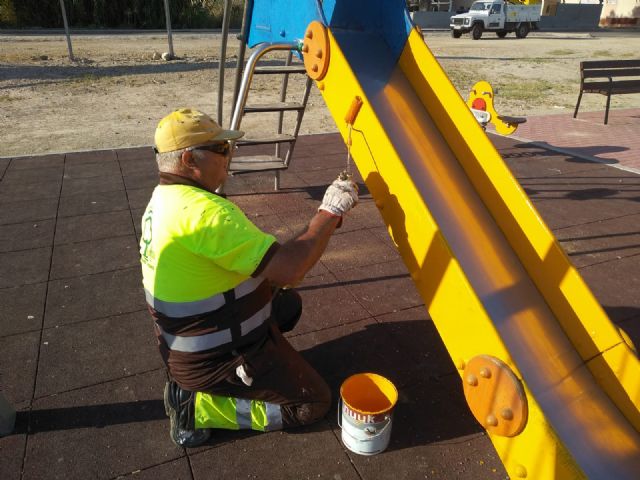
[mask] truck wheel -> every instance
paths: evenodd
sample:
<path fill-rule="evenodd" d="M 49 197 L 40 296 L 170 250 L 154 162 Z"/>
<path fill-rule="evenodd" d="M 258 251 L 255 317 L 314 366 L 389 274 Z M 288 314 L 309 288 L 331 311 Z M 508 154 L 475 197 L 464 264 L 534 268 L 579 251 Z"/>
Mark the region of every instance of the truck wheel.
<path fill-rule="evenodd" d="M 478 40 L 481 38 L 483 31 L 483 26 L 481 23 L 477 23 L 472 26 L 471 33 L 472 37 L 474 40 Z"/>
<path fill-rule="evenodd" d="M 505 30 L 499 30 L 501 31 L 496 31 L 496 35 L 500 38 L 505 38 L 507 36 L 508 32 Z"/>
<path fill-rule="evenodd" d="M 462 34 L 462 32 L 458 30 L 452 30 L 451 32 L 451 36 L 454 38 L 460 38 Z"/>
<path fill-rule="evenodd" d="M 526 23 L 521 23 L 516 29 L 516 37 L 519 38 L 524 38 L 528 35 L 530 28 L 529 30 L 529 25 Z"/>

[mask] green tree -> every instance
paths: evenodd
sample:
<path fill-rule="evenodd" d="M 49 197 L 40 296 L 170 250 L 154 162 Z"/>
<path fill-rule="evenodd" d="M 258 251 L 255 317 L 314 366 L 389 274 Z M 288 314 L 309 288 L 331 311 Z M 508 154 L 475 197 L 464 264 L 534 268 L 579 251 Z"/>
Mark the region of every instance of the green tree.
<path fill-rule="evenodd" d="M 0 0 L 0 26 L 8 26 L 15 27 L 17 23 L 17 19 L 15 9 L 13 4 L 13 0 Z"/>

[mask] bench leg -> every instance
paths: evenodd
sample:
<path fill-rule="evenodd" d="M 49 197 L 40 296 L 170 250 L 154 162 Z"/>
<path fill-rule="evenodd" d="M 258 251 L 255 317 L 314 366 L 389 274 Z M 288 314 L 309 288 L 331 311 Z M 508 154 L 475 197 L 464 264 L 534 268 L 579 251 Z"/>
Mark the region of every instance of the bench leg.
<path fill-rule="evenodd" d="M 611 92 L 609 92 L 607 96 L 606 108 L 605 115 L 604 124 L 606 125 L 608 122 L 608 117 L 610 105 Z"/>
<path fill-rule="evenodd" d="M 582 95 L 583 93 L 581 89 L 579 95 L 577 102 L 574 113 L 573 118 L 576 118 L 577 116 L 581 100 Z"/>

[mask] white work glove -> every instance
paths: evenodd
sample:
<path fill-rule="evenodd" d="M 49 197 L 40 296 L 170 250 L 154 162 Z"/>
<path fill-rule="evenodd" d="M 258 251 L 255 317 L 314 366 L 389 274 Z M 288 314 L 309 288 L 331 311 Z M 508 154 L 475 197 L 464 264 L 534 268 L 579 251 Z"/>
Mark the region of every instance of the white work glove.
<path fill-rule="evenodd" d="M 350 178 L 346 179 L 342 179 L 338 178 L 328 187 L 324 195 L 322 203 L 318 210 L 324 210 L 336 216 L 342 216 L 357 204 L 358 200 L 358 187 Z"/>

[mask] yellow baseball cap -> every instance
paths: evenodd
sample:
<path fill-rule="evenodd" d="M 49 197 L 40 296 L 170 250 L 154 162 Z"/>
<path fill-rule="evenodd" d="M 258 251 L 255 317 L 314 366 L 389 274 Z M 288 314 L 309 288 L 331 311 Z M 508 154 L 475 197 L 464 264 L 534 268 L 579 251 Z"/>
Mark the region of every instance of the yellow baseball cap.
<path fill-rule="evenodd" d="M 155 132 L 155 145 L 158 152 L 163 153 L 182 149 L 193 146 L 238 139 L 243 136 L 245 132 L 234 130 L 225 130 L 206 114 L 194 109 L 183 108 L 174 111 L 160 121 Z"/>

